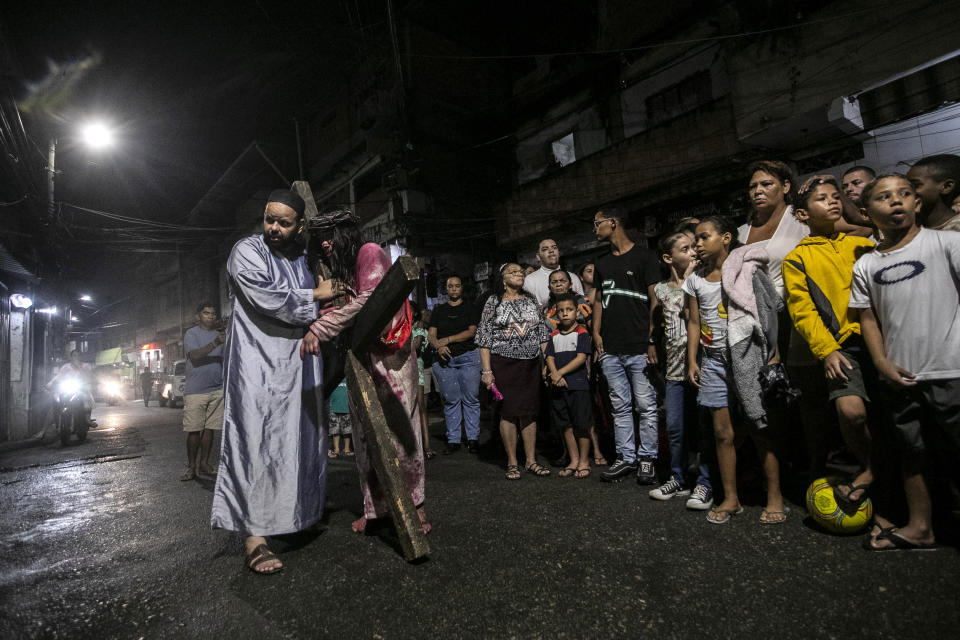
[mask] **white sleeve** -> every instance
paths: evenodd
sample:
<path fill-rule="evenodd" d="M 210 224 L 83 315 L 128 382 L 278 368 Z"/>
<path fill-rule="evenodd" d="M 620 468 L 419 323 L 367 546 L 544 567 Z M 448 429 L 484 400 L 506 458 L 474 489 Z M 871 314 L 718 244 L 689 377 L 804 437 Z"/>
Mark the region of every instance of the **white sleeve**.
<path fill-rule="evenodd" d="M 946 257 L 950 265 L 950 269 L 954 278 L 955 284 L 960 283 L 960 232 L 952 231 L 941 231 L 939 235 L 945 251 Z"/>
<path fill-rule="evenodd" d="M 867 309 L 871 307 L 871 301 L 870 292 L 868 284 L 868 275 L 865 263 L 862 259 L 854 264 L 850 293 L 849 308 Z"/>
<path fill-rule="evenodd" d="M 572 290 L 579 294 L 582 295 L 584 294 L 582 283 L 578 275 L 568 271 L 571 277 L 572 281 Z"/>

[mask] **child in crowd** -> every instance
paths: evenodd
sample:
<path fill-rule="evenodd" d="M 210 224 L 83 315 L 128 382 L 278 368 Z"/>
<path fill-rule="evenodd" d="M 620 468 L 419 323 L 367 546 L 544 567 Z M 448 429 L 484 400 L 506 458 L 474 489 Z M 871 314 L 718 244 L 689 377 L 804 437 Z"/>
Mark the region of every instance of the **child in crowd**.
<path fill-rule="evenodd" d="M 770 301 L 779 299 L 761 265 L 768 259 L 763 247 L 746 247 L 738 251 L 735 269 L 726 264 L 736 246 L 735 228 L 728 217 L 709 216 L 696 227 L 696 249 L 701 265 L 683 284 L 688 315 L 687 379 L 699 388 L 698 403 L 711 410 L 719 470 L 725 498 L 708 512 L 707 521 L 713 524 L 724 524 L 743 511 L 737 494 L 736 453 L 730 407 L 735 400 L 735 389 L 744 404 L 743 412 L 753 423 L 753 438 L 762 461 L 767 482 L 767 503 L 760 517 L 761 524 L 778 524 L 786 521 L 786 511 L 779 485 L 779 463 L 772 451 L 767 437 L 759 431 L 766 426 L 758 380 L 759 364 L 776 362 L 775 309 L 771 314 Z M 755 324 L 765 337 L 762 342 L 754 339 L 742 340 L 739 336 L 728 340 L 727 299 L 737 300 L 737 330 L 753 336 L 755 332 L 750 327 Z M 730 344 L 738 346 L 737 361 L 732 357 Z M 752 304 L 754 317 L 744 312 Z M 698 363 L 698 351 L 702 353 L 702 362 Z M 763 285 L 762 291 L 757 291 L 757 284 Z M 750 372 L 751 363 L 757 366 Z"/>
<path fill-rule="evenodd" d="M 835 404 L 842 437 L 860 464 L 860 470 L 852 479 L 840 483 L 833 489 L 837 502 L 846 510 L 855 510 L 866 499 L 873 477 L 869 459 L 870 444 L 868 431 L 866 402 L 870 400 L 867 390 L 872 389 L 876 375 L 860 336 L 860 326 L 854 310 L 848 308 L 854 262 L 874 245 L 870 240 L 837 232 L 837 224 L 843 214 L 843 202 L 838 181 L 831 175 L 818 175 L 810 178 L 799 188 L 794 216 L 809 227 L 810 235 L 785 257 L 782 268 L 790 317 L 799 334 L 804 338 L 814 356 L 822 362 L 829 389 L 829 401 Z M 825 460 L 813 460 L 810 468 L 821 469 Z"/>
<path fill-rule="evenodd" d="M 725 495 L 722 503 L 711 508 L 706 518 L 712 523 L 722 524 L 743 511 L 738 498 L 736 484 L 736 451 L 734 445 L 734 432 L 729 406 L 735 400 L 728 348 L 726 344 L 727 315 L 724 303 L 721 280 L 723 264 L 736 240 L 733 231 L 726 221 L 710 218 L 697 225 L 695 249 L 700 262 L 699 268 L 686 278 L 682 286 L 687 314 L 687 380 L 698 388 L 698 404 L 710 410 L 715 435 L 718 464 Z"/>
<path fill-rule="evenodd" d="M 698 424 L 698 412 L 696 406 L 696 390 L 686 383 L 687 322 L 682 285 L 697 264 L 693 233 L 683 230 L 667 234 L 659 242 L 660 259 L 670 268 L 670 277 L 654 286 L 654 293 L 663 317 L 664 331 L 664 348 L 666 355 L 666 391 L 665 396 L 666 426 L 671 458 L 671 476 L 662 486 L 649 492 L 651 499 L 668 500 L 676 496 L 689 496 L 691 492 L 685 478 L 687 463 L 687 442 L 693 438 Z M 692 496 L 687 500 L 687 509 L 706 510 L 712 506 L 712 490 L 706 465 L 700 463 L 699 474 Z"/>
<path fill-rule="evenodd" d="M 577 321 L 577 293 L 565 293 L 556 300 L 557 327 L 551 334 L 546 349 L 547 366 L 551 385 L 551 409 L 553 424 L 562 431 L 570 459 L 570 464 L 557 475 L 563 477 L 585 478 L 590 475 L 589 453 L 590 443 L 589 430 L 592 423 L 591 401 L 587 376 L 587 360 L 592 350 L 590 335 L 586 328 Z"/>
<path fill-rule="evenodd" d="M 351 450 L 352 424 L 349 407 L 346 381 L 344 378 L 330 395 L 329 404 L 329 425 L 328 432 L 331 437 L 333 448 L 328 451 L 328 457 L 335 458 L 342 456 L 353 457 L 355 453 Z"/>
<path fill-rule="evenodd" d="M 907 175 L 922 203 L 919 218 L 923 226 L 934 230 L 960 231 L 960 214 L 952 208 L 960 193 L 960 156 L 949 154 L 941 154 L 923 158 L 912 166 Z"/>
<path fill-rule="evenodd" d="M 425 459 L 433 459 L 436 455 L 430 446 L 427 411 L 426 406 L 426 398 L 432 388 L 432 371 L 429 363 L 425 363 L 425 353 L 429 345 L 427 338 L 431 315 L 431 310 L 426 308 L 416 313 L 417 320 L 411 335 L 414 350 L 417 355 L 418 373 L 418 400 L 421 428 L 422 443 Z"/>
<path fill-rule="evenodd" d="M 860 200 L 884 237 L 877 250 L 862 257 L 854 266 L 849 307 L 859 310 L 862 334 L 881 380 L 889 385 L 884 397 L 897 432 L 909 519 L 905 527 L 896 527 L 878 515 L 872 531 L 864 540 L 864 547 L 872 551 L 931 549 L 935 541 L 930 493 L 923 475 L 929 456 L 947 451 L 954 458 L 940 468 L 955 469 L 960 435 L 960 253 L 960 234 L 919 228 L 915 221 L 921 202 L 910 179 L 900 174 L 879 175 L 865 187 Z"/>

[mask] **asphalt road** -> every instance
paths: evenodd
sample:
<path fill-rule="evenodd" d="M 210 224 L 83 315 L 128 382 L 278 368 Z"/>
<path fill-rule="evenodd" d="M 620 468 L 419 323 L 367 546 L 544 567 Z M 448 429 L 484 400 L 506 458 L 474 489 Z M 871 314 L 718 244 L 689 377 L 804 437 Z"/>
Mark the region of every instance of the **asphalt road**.
<path fill-rule="evenodd" d="M 687 638 L 957 638 L 960 625 L 960 555 L 950 546 L 931 552 L 867 553 L 860 548 L 860 539 L 825 535 L 804 522 L 802 507 L 795 506 L 784 526 L 761 526 L 756 503 L 726 526 L 708 525 L 702 512 L 685 511 L 682 501 L 654 502 L 634 482 L 601 485 L 596 474 L 586 480 L 524 475 L 520 482 L 505 482 L 497 445 L 490 444 L 479 459 L 464 452 L 428 461 L 427 510 L 433 525 L 431 558 L 414 566 L 403 561 L 388 528 L 374 535 L 353 535 L 348 526 L 361 510 L 354 463 L 337 459 L 330 465 L 327 513 L 320 531 L 274 542 L 287 567 L 281 574 L 263 578 L 242 569 L 240 537 L 208 527 L 213 481 L 179 481 L 185 458 L 179 411 L 132 404 L 95 410 L 100 425 L 83 445 L 38 447 L 0 453 L 0 638 L 398 638 L 593 638 L 622 637 Z M 433 432 L 442 432 L 439 416 L 434 416 Z"/>

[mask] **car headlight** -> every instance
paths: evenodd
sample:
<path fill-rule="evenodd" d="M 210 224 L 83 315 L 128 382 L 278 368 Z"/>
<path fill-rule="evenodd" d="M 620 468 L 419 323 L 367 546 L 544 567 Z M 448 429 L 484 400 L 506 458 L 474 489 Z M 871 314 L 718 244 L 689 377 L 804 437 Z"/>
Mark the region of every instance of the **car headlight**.
<path fill-rule="evenodd" d="M 113 381 L 103 383 L 103 388 L 104 392 L 108 395 L 118 395 L 120 391 L 120 383 Z"/>
<path fill-rule="evenodd" d="M 168 382 L 164 387 L 163 394 L 168 395 L 172 390 L 172 385 Z"/>
<path fill-rule="evenodd" d="M 60 383 L 59 387 L 61 394 L 69 395 L 77 392 L 81 389 L 81 384 L 79 380 L 72 378 L 64 380 Z"/>

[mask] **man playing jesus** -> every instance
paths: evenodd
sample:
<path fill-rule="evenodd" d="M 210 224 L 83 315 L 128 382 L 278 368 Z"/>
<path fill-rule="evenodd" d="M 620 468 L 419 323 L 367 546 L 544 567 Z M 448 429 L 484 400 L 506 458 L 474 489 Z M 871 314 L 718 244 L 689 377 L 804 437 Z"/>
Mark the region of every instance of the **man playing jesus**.
<path fill-rule="evenodd" d="M 400 475 L 416 507 L 424 533 L 431 530 L 424 509 L 424 462 L 420 431 L 418 399 L 418 373 L 416 356 L 411 347 L 412 320 L 409 303 L 405 303 L 395 315 L 378 343 L 371 347 L 367 356 L 369 370 L 377 386 L 379 399 L 390 426 L 388 437 L 393 438 L 400 465 Z M 320 231 L 321 253 L 331 271 L 334 293 L 346 293 L 347 302 L 344 306 L 324 308 L 304 339 L 301 355 L 319 354 L 319 341 L 330 341 L 353 323 L 357 315 L 390 267 L 390 259 L 376 243 L 362 244 L 359 220 L 347 208 L 338 208 L 321 215 L 311 228 Z M 390 511 L 380 482 L 370 462 L 364 429 L 356 429 L 353 434 L 363 497 L 364 515 L 352 524 L 353 531 L 364 532 L 369 520 L 389 515 Z M 356 415 L 355 405 L 357 398 L 350 396 L 351 412 Z"/>

